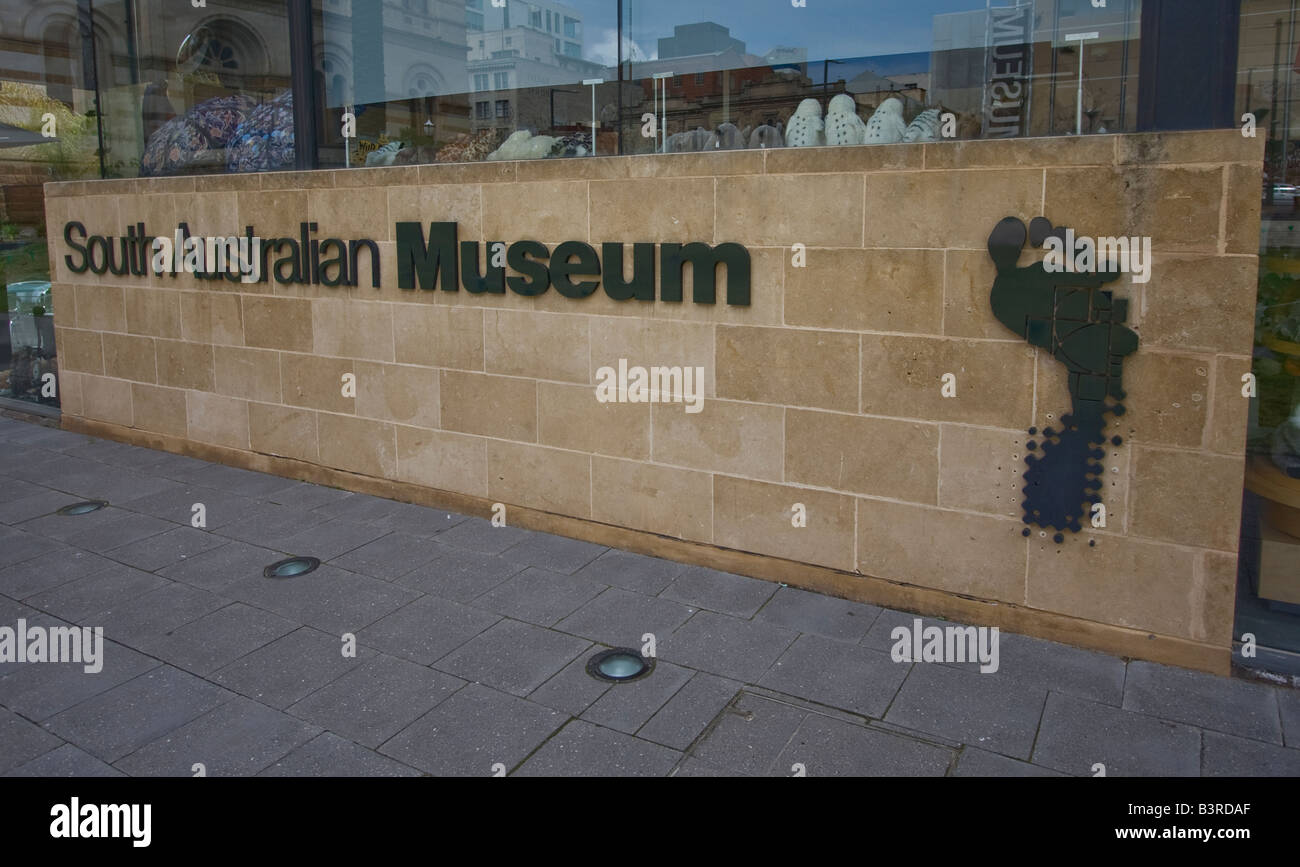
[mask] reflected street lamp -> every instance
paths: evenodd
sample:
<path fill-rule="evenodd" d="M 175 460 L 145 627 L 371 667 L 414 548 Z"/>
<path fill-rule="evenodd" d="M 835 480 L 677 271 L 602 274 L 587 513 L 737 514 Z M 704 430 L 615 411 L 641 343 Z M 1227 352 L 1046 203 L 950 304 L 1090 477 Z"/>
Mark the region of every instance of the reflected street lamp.
<path fill-rule="evenodd" d="M 1076 122 L 1076 135 L 1082 135 L 1083 103 L 1083 75 L 1084 45 L 1086 41 L 1100 38 L 1100 33 L 1095 31 L 1080 33 L 1068 34 L 1063 38 L 1068 42 L 1079 41 L 1079 67 L 1077 91 Z"/>
<path fill-rule="evenodd" d="M 604 84 L 604 79 L 597 78 L 583 80 L 581 84 L 591 87 L 591 109 L 592 145 L 591 156 L 596 156 L 597 128 L 596 105 L 596 85 Z"/>

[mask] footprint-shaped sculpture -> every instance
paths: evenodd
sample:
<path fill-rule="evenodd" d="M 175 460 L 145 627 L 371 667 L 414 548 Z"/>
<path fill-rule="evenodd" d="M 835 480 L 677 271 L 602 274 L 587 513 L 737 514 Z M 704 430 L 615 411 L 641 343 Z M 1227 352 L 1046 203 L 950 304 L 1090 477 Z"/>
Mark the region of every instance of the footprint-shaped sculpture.
<path fill-rule="evenodd" d="M 1035 456 L 1039 443 L 1028 441 L 1023 506 L 1025 523 L 1078 532 L 1093 503 L 1099 502 L 1107 414 L 1123 415 L 1122 363 L 1138 346 L 1137 334 L 1122 324 L 1127 320 L 1127 302 L 1100 288 L 1120 275 L 1116 272 L 1052 273 L 1040 261 L 1023 268 L 1017 265 L 1027 237 L 1038 248 L 1051 236 L 1064 239 L 1065 230 L 1038 216 L 1027 231 L 1023 221 L 1009 216 L 998 223 L 988 239 L 988 250 L 998 272 L 989 296 L 995 318 L 1033 345 L 1046 350 L 1066 368 L 1073 409 L 1060 417 L 1061 430 L 1043 429 L 1042 457 Z"/>
<path fill-rule="evenodd" d="M 790 147 L 809 147 L 825 145 L 825 130 L 821 106 L 817 100 L 809 98 L 802 101 L 786 125 L 786 145 Z"/>
<path fill-rule="evenodd" d="M 853 98 L 846 94 L 839 94 L 832 98 L 828 106 L 825 122 L 825 132 L 826 144 L 832 146 L 859 145 L 864 143 L 866 126 L 857 113 L 857 105 Z"/>
<path fill-rule="evenodd" d="M 902 142 L 906 127 L 903 118 L 903 105 L 897 98 L 891 97 L 883 101 L 867 123 L 864 144 L 890 144 Z"/>
<path fill-rule="evenodd" d="M 903 142 L 938 142 L 940 126 L 940 111 L 937 107 L 921 112 L 904 131 Z"/>

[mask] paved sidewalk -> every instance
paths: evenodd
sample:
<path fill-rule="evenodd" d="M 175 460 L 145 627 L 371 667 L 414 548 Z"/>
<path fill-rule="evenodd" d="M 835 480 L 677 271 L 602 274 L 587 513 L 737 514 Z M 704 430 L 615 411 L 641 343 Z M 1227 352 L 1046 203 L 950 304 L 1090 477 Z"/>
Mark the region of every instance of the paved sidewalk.
<path fill-rule="evenodd" d="M 983 675 L 969 665 L 891 661 L 892 628 L 913 623 L 912 615 L 488 522 L 0 418 L 0 626 L 77 624 L 105 629 L 104 670 L 90 675 L 77 664 L 0 663 L 0 772 L 12 775 L 194 775 L 200 763 L 206 775 L 491 775 L 501 767 L 518 775 L 911 775 L 1092 775 L 1100 762 L 1108 775 L 1300 775 L 1300 692 L 1117 658 L 1003 632 L 998 672 Z M 603 646 L 640 646 L 646 632 L 657 639 L 657 669 L 636 683 L 608 685 L 587 676 L 584 663 Z M 315 573 L 290 579 L 263 579 L 262 568 L 292 553 L 326 561 Z M 54 516 L 55 509 L 88 497 L 109 500 L 110 507 L 79 517 Z M 204 504 L 206 530 L 190 526 L 195 503 Z M 343 633 L 356 636 L 356 658 L 343 655 Z"/>

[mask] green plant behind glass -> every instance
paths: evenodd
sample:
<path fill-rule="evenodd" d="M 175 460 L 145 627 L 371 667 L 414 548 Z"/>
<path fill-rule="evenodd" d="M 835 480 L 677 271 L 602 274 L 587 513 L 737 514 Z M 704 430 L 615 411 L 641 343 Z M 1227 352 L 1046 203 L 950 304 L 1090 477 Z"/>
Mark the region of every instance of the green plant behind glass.
<path fill-rule="evenodd" d="M 1258 429 L 1250 450 L 1269 451 L 1273 431 L 1294 413 L 1297 377 L 1287 369 L 1294 369 L 1300 359 L 1289 354 L 1278 343 L 1300 344 L 1300 280 L 1290 274 L 1270 271 L 1269 259 L 1285 257 L 1287 250 L 1270 249 L 1261 258 L 1256 314 L 1256 346 L 1260 347 L 1252 364 L 1258 396 Z"/>
<path fill-rule="evenodd" d="M 47 243 L 43 240 L 31 242 L 15 249 L 0 251 L 0 284 L 6 285 L 31 280 L 49 280 L 48 253 Z"/>

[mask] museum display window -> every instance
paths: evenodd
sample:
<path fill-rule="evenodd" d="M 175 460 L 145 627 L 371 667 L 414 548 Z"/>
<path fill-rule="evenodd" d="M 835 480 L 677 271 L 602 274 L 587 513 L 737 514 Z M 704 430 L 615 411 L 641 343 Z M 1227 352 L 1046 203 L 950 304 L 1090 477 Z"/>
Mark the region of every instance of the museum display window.
<path fill-rule="evenodd" d="M 1300 26 L 1295 5 L 1284 0 L 1244 0 L 1236 88 L 1238 114 L 1251 114 L 1266 142 L 1263 176 L 1259 281 L 1254 344 L 1249 380 L 1239 384 L 1251 399 L 1247 433 L 1247 465 L 1238 574 L 1237 638 L 1249 633 L 1265 651 L 1265 666 L 1300 671 L 1300 512 L 1300 201 L 1295 190 L 1300 178 L 1300 91 L 1295 82 L 1300 73 Z"/>
<path fill-rule="evenodd" d="M 248 0 L 198 7 L 166 3 L 162 0 L 111 0 L 95 4 L 94 16 L 110 33 L 98 79 L 104 169 L 107 177 L 163 176 L 286 169 L 294 166 L 294 132 L 286 15 L 283 3 Z"/>
<path fill-rule="evenodd" d="M 101 177 L 95 83 L 100 50 L 112 41 L 104 26 L 93 26 L 73 3 L 38 9 L 17 0 L 0 2 L 7 37 L 0 49 L 0 282 L 5 289 L 6 323 L 0 330 L 0 405 L 17 400 L 22 406 L 58 408 L 57 361 L 43 191 L 44 182 Z"/>

